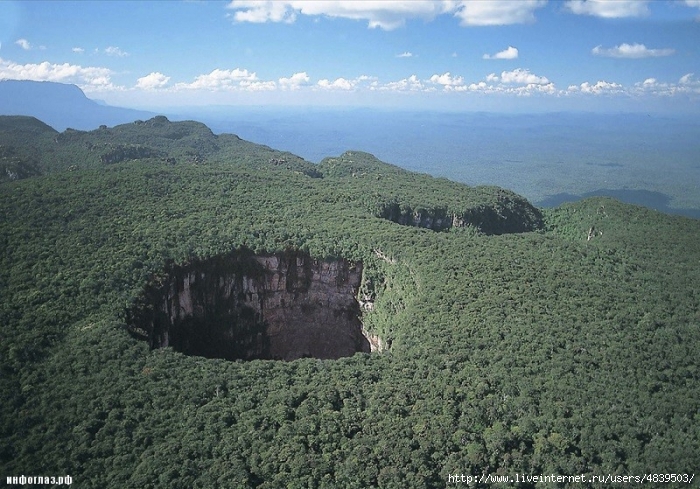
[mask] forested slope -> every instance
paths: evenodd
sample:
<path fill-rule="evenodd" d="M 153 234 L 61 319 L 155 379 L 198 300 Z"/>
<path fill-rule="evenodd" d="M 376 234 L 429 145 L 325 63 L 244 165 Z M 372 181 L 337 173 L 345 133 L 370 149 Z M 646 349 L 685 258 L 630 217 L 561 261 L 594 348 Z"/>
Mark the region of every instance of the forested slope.
<path fill-rule="evenodd" d="M 449 474 L 604 474 L 692 473 L 700 460 L 700 375 L 697 357 L 700 345 L 700 222 L 603 199 L 590 199 L 542 213 L 515 194 L 498 188 L 474 188 L 405 171 L 352 151 L 318 165 L 226 135 L 214 136 L 203 125 L 158 119 L 85 133 L 68 131 L 1 143 L 34 156 L 43 174 L 0 184 L 0 411 L 0 465 L 3 474 L 71 474 L 77 487 L 250 488 L 305 487 L 445 487 Z M 383 351 L 332 360 L 234 361 L 187 356 L 170 348 L 152 349 L 128 333 L 127 311 L 169 265 L 222 255 L 243 247 L 262 254 L 301 249 L 319 260 L 341 258 L 364 263 L 362 293 L 372 302 L 362 315 L 363 326 L 390 346 Z M 153 154 L 104 163 L 99 155 L 118 147 L 148 148 Z M 73 148 L 47 153 L 46 144 Z M 448 219 L 450 226 L 435 225 L 437 219 Z"/>

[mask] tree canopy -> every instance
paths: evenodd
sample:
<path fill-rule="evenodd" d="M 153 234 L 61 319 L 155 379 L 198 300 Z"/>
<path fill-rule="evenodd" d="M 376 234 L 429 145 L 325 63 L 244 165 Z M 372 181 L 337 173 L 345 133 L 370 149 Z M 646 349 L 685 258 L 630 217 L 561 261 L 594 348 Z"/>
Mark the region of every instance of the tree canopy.
<path fill-rule="evenodd" d="M 79 487 L 247 488 L 445 487 L 449 474 L 600 474 L 693 473 L 700 461 L 700 222 L 596 197 L 550 210 L 538 210 L 519 195 L 494 187 L 472 187 L 403 170 L 355 150 L 314 165 L 296 156 L 225 135 L 217 136 L 197 122 L 173 123 L 162 117 L 112 128 L 58 133 L 34 119 L 1 117 L 0 155 L 33 170 L 0 184 L 0 462 L 3 474 L 69 474 Z M 126 314 L 145 288 L 168 264 L 221 255 L 242 247 L 258 252 L 302 250 L 317 258 L 340 257 L 364 262 L 364 292 L 373 294 L 373 309 L 362 314 L 365 327 L 391 345 L 386 351 L 333 360 L 233 361 L 187 356 L 168 348 L 153 350 L 127 333 Z"/>

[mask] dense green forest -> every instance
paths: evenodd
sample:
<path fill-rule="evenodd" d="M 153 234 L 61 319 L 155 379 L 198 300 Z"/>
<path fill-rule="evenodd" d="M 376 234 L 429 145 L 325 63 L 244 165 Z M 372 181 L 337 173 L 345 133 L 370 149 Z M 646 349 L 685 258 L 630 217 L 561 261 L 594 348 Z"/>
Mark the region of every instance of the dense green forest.
<path fill-rule="evenodd" d="M 541 211 L 513 192 L 494 187 L 472 187 L 403 170 L 357 150 L 313 164 L 295 155 L 213 132 L 196 122 L 173 123 L 163 117 L 87 132 L 69 130 L 59 133 L 34 118 L 0 116 L 0 475 L 71 475 L 76 487 L 239 488 L 368 488 L 446 487 L 449 475 L 597 475 L 692 474 L 700 463 L 700 222 L 598 197 Z M 361 315 L 365 330 L 383 339 L 384 349 L 331 360 L 318 359 L 233 361 L 185 355 L 169 347 L 153 349 L 129 332 L 129 311 L 171 266 L 225 256 L 235 250 L 269 254 L 301 251 L 321 261 L 340 259 L 363 263 L 361 294 L 373 302 Z M 485 487 L 536 487 L 533 483 L 481 484 Z M 547 487 L 582 487 L 561 482 Z"/>

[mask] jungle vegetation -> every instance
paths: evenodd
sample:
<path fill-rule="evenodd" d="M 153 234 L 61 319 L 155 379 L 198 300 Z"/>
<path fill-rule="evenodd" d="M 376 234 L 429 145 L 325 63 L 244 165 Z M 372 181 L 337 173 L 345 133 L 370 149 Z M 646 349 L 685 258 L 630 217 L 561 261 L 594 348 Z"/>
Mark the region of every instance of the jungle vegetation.
<path fill-rule="evenodd" d="M 88 132 L 69 130 L 60 133 L 31 117 L 0 117 L 0 416 L 0 475 L 71 475 L 77 487 L 232 488 L 394 488 L 447 486 L 448 474 L 640 475 L 646 473 L 692 473 L 700 464 L 700 222 L 598 197 L 543 211 L 516 194 L 496 187 L 472 187 L 403 170 L 357 150 L 313 164 L 288 153 L 212 132 L 199 122 L 171 122 L 163 117 Z M 392 345 L 388 350 L 334 360 L 234 361 L 188 356 L 168 348 L 153 349 L 127 333 L 126 314 L 149 283 L 169 264 L 217 256 L 243 247 L 260 253 L 300 249 L 315 257 L 361 260 L 374 307 L 362 316 L 365 327 Z"/>

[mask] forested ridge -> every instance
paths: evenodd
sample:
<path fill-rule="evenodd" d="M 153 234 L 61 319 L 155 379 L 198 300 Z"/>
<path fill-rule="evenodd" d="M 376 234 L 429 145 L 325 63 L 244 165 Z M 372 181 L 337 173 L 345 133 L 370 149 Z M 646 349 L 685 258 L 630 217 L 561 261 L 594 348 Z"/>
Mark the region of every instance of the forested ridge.
<path fill-rule="evenodd" d="M 0 347 L 0 475 L 71 474 L 76 487 L 249 488 L 446 487 L 449 474 L 603 474 L 692 473 L 700 463 L 700 222 L 598 197 L 541 211 L 510 191 L 493 187 L 472 187 L 403 170 L 357 150 L 313 164 L 296 156 L 226 135 L 215 135 L 202 124 L 157 118 L 88 132 L 69 130 L 59 133 L 33 118 L 0 117 Z M 168 348 L 153 349 L 128 333 L 127 312 L 170 265 L 219 256 L 241 248 L 265 254 L 299 249 L 320 260 L 342 258 L 364 263 L 362 293 L 373 301 L 361 318 L 365 328 L 391 346 L 383 351 L 332 360 L 320 359 L 231 361 L 188 356 Z"/>

